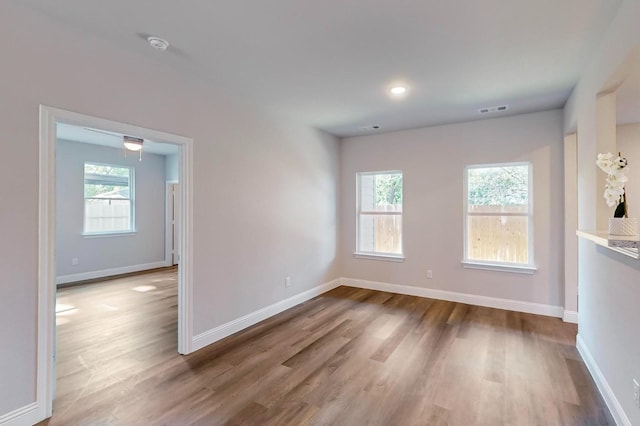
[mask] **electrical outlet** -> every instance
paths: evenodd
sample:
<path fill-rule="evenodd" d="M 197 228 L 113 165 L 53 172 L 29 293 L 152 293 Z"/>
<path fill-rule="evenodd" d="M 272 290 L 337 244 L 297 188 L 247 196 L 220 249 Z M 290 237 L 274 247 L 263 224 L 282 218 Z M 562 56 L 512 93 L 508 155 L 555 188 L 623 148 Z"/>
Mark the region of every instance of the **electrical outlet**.
<path fill-rule="evenodd" d="M 635 402 L 637 407 L 640 408 L 640 384 L 638 380 L 639 379 L 633 379 L 634 400 Z"/>
<path fill-rule="evenodd" d="M 432 279 L 433 277 L 433 275 L 432 270 L 427 270 L 427 275 L 426 275 L 428 279 Z"/>
<path fill-rule="evenodd" d="M 72 258 L 71 261 L 72 266 L 78 265 L 79 263 L 79 259 L 77 258 Z"/>
<path fill-rule="evenodd" d="M 291 277 L 289 276 L 288 275 L 285 279 L 285 287 L 290 287 L 291 285 Z"/>

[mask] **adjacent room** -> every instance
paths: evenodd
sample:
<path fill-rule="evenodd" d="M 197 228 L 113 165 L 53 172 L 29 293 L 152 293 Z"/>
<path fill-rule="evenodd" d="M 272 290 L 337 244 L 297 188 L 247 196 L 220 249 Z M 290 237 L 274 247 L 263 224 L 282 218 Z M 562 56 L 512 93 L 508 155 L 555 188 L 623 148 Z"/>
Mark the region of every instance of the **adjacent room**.
<path fill-rule="evenodd" d="M 139 151 L 132 151 L 124 146 L 125 135 L 102 130 L 56 123 L 56 285 L 65 284 L 127 273 L 177 265 L 177 248 L 174 243 L 174 197 L 179 178 L 178 146 L 146 140 Z"/>
<path fill-rule="evenodd" d="M 0 3 L 0 127 L 4 134 L 0 173 L 4 177 L 0 259 L 0 425 L 148 424 L 525 425 L 640 425 L 640 259 L 640 173 L 640 2 L 633 0 L 406 2 L 174 2 L 92 2 L 25 0 Z"/>
<path fill-rule="evenodd" d="M 124 135 L 120 133 L 57 122 L 55 139 L 55 176 L 56 198 L 55 253 L 56 257 L 55 384 L 56 412 L 66 412 L 77 408 L 71 404 L 91 388 L 100 389 L 118 377 L 134 376 L 142 371 L 135 359 L 153 342 L 177 353 L 178 288 L 179 168 L 179 146 Z"/>

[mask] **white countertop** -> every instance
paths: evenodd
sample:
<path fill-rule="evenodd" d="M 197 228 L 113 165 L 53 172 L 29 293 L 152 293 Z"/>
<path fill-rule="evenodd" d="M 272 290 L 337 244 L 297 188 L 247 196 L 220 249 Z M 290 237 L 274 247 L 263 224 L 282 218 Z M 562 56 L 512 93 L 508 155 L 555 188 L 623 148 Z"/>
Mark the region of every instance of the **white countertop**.
<path fill-rule="evenodd" d="M 640 236 L 623 236 L 611 235 L 604 231 L 589 231 L 579 230 L 575 233 L 580 237 L 590 240 L 601 246 L 606 247 L 612 250 L 634 258 L 639 259 L 640 257 L 638 249 L 640 246 Z"/>

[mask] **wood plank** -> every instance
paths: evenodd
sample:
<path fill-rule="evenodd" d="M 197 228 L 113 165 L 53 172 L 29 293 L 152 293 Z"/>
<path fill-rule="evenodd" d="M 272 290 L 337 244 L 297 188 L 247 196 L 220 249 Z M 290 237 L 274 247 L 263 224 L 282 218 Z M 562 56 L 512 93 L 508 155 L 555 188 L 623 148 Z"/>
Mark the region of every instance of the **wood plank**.
<path fill-rule="evenodd" d="M 365 424 L 394 425 L 469 425 L 614 424 L 575 347 L 576 326 L 557 319 L 450 302 L 341 286 L 188 356 L 177 355 L 177 284 L 175 271 L 160 271 L 58 290 L 58 301 L 69 306 L 59 314 L 57 399 L 54 403 L 54 416 L 41 425 L 107 424 L 114 425 L 233 425 L 256 424 L 274 425 Z"/>

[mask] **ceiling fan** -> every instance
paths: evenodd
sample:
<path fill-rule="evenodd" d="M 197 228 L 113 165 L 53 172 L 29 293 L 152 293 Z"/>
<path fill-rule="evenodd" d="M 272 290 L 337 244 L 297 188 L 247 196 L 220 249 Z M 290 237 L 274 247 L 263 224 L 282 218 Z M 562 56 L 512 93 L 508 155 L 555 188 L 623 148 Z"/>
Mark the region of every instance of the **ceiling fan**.
<path fill-rule="evenodd" d="M 86 130 L 103 134 L 121 139 L 123 142 L 125 158 L 127 151 L 139 152 L 139 160 L 141 163 L 142 159 L 141 155 L 144 139 L 136 137 L 124 135 L 117 133 L 109 131 L 84 127 L 85 131 Z"/>

